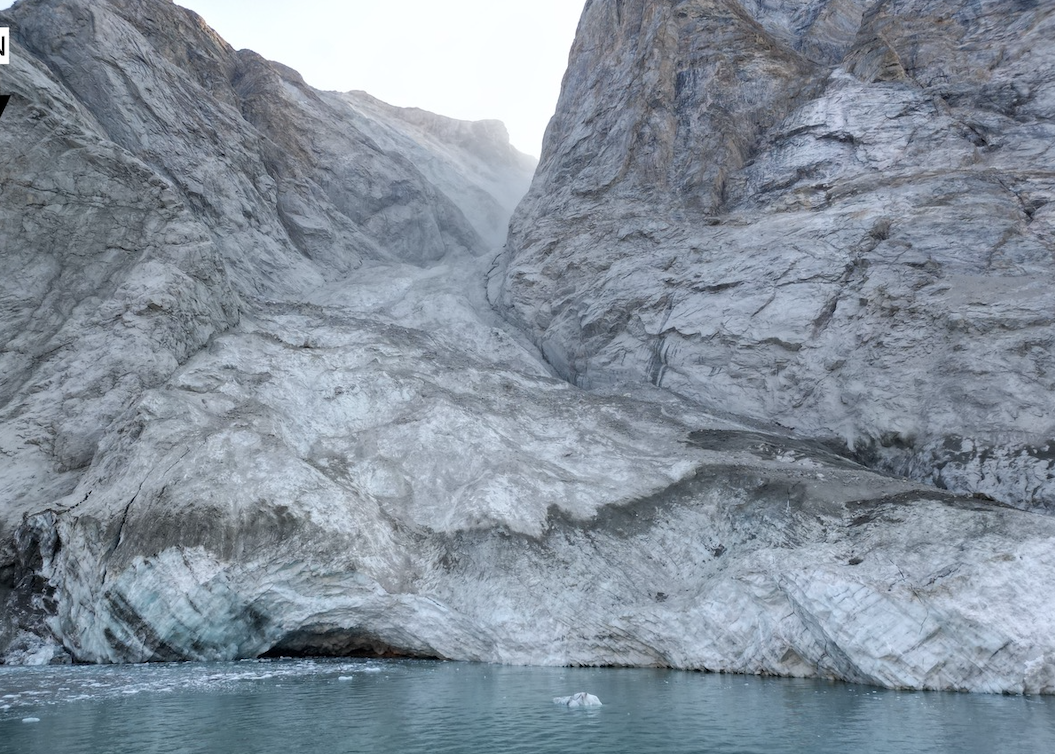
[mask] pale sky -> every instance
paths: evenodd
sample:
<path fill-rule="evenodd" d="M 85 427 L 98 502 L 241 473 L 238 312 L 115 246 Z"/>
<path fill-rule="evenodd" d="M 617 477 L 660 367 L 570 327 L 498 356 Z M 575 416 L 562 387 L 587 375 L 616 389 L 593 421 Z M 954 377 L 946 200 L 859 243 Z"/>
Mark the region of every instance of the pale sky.
<path fill-rule="evenodd" d="M 574 34 L 585 0 L 326 0 L 176 0 L 178 4 L 196 11 L 235 48 L 248 48 L 298 70 L 309 84 L 321 89 L 363 90 L 394 105 L 418 107 L 459 119 L 502 119 L 516 148 L 538 157 L 544 129 L 553 113 Z M 11 6 L 10 0 L 0 0 L 0 9 Z"/>

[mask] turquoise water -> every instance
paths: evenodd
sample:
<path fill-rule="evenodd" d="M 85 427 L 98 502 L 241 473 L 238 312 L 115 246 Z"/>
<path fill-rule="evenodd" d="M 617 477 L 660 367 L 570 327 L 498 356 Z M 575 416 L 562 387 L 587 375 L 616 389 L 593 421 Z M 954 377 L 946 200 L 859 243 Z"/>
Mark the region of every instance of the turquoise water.
<path fill-rule="evenodd" d="M 518 668 L 434 662 L 351 660 L 276 660 L 238 663 L 104 667 L 0 668 L 0 754 L 91 754 L 199 752 L 262 754 L 396 753 L 599 753 L 822 754 L 1055 752 L 1055 700 L 1049 698 L 893 692 L 827 682 L 713 675 L 659 670 Z M 586 690 L 600 697 L 605 706 L 588 710 L 556 707 L 551 698 Z"/>

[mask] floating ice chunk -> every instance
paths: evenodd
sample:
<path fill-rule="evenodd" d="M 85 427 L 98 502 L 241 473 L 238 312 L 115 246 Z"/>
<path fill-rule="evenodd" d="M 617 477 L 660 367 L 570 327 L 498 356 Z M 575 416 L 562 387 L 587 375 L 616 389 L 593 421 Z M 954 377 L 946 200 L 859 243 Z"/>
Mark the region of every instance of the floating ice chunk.
<path fill-rule="evenodd" d="M 27 723 L 25 724 L 34 723 L 39 723 L 41 719 L 34 717 L 27 717 L 22 719 L 22 723 Z"/>
<path fill-rule="evenodd" d="M 592 707 L 603 706 L 598 697 L 585 692 L 580 692 L 571 696 L 565 697 L 554 697 L 553 703 L 559 705 L 571 707 Z"/>

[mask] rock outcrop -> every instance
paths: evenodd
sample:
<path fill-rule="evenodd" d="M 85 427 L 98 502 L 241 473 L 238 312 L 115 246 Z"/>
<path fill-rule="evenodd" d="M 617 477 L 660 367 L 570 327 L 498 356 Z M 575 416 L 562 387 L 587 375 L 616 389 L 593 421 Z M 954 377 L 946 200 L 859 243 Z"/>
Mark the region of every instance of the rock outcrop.
<path fill-rule="evenodd" d="M 1055 294 L 1048 283 L 1055 273 L 1055 11 L 1049 2 L 818 0 L 799 2 L 738 0 L 594 0 L 588 4 L 533 188 L 511 223 L 509 262 L 499 299 L 510 316 L 528 331 L 560 374 L 584 388 L 644 381 L 802 435 L 836 442 L 868 464 L 963 492 L 986 494 L 1024 508 L 1055 510 Z"/>
<path fill-rule="evenodd" d="M 306 293 L 361 275 L 364 261 L 420 264 L 446 256 L 489 254 L 495 236 L 530 179 L 534 161 L 510 148 L 502 129 L 490 123 L 466 123 L 426 114 L 403 114 L 367 98 L 312 90 L 293 71 L 246 51 L 235 52 L 194 14 L 169 2 L 118 0 L 110 2 L 23 2 L 0 14 L 16 52 L 2 73 L 4 91 L 13 95 L 0 126 L 0 240 L 5 272 L 0 286 L 0 583 L 13 579 L 14 529 L 25 514 L 44 509 L 76 487 L 115 420 L 221 333 L 233 328 L 259 301 L 302 301 Z M 470 194 L 474 201 L 472 218 L 458 206 Z"/>
<path fill-rule="evenodd" d="M 26 509 L 54 499 L 91 462 L 101 432 L 144 389 L 160 384 L 215 334 L 234 326 L 251 300 L 293 300 L 326 284 L 348 279 L 368 259 L 421 263 L 453 253 L 484 254 L 517 185 L 525 190 L 532 167 L 490 124 L 461 123 L 436 116 L 422 117 L 412 134 L 402 118 L 385 118 L 347 104 L 354 96 L 311 91 L 294 72 L 245 51 L 235 53 L 193 14 L 168 2 L 118 0 L 104 3 L 68 2 L 21 3 L 5 15 L 18 50 L 3 83 L 14 95 L 3 122 L 1 229 L 5 262 L 0 401 L 4 407 L 2 446 L 9 505 L 0 512 L 0 527 Z M 430 171 L 443 174 L 456 191 L 429 179 L 403 149 L 377 143 L 383 137 L 430 156 Z M 478 203 L 481 217 L 467 218 L 455 203 L 471 192 L 482 196 L 495 185 L 507 194 Z"/>
<path fill-rule="evenodd" d="M 647 171 L 671 166 L 700 190 L 685 217 L 719 216 L 711 189 L 723 171 L 671 142 L 668 166 L 633 127 L 621 136 L 599 114 L 581 125 L 566 115 L 571 91 L 591 113 L 618 90 L 632 99 L 643 91 L 606 78 L 613 64 L 591 38 L 626 23 L 618 55 L 644 57 L 646 80 L 670 65 L 649 43 L 650 23 L 664 18 L 664 49 L 684 49 L 676 24 L 692 20 L 728 49 L 741 44 L 750 95 L 726 112 L 685 111 L 700 134 L 752 112 L 760 130 L 723 141 L 729 157 L 778 124 L 776 104 L 801 82 L 805 99 L 818 58 L 839 55 L 853 4 L 817 4 L 816 18 L 759 16 L 792 36 L 785 39 L 749 19 L 750 6 L 653 3 L 654 19 L 633 2 L 590 2 L 561 112 L 550 131 L 545 164 L 514 226 L 515 256 L 493 262 L 501 226 L 529 167 L 493 123 L 467 124 L 388 106 L 365 95 L 314 92 L 291 70 L 226 46 L 194 15 L 164 0 L 24 0 L 0 18 L 13 29 L 16 54 L 3 83 L 16 94 L 0 126 L 0 238 L 9 275 L 3 279 L 0 492 L 0 652 L 7 662 L 205 660 L 289 654 L 389 654 L 512 663 L 639 665 L 838 678 L 897 687 L 1055 693 L 1055 520 L 990 500 L 961 496 L 868 469 L 829 444 L 778 428 L 750 402 L 756 375 L 742 374 L 741 403 L 607 376 L 586 392 L 553 373 L 590 360 L 584 341 L 535 332 L 548 359 L 489 307 L 509 268 L 504 295 L 519 314 L 550 308 L 555 323 L 573 291 L 588 280 L 618 308 L 617 267 L 646 289 L 666 273 L 641 267 L 646 239 L 696 226 L 655 213 L 669 192 Z M 541 261 L 528 297 L 531 212 L 569 288 L 559 290 Z M 809 238 L 808 212 L 758 211 L 774 235 Z M 588 150 L 605 129 L 632 157 L 618 171 Z M 576 173 L 562 158 L 578 149 L 601 187 L 579 192 L 561 182 Z M 584 228 L 609 233 L 615 206 L 628 232 L 586 255 Z M 700 232 L 758 234 L 757 227 L 720 220 Z M 587 88 L 574 86 L 576 66 L 596 55 Z M 724 171 L 728 199 L 746 169 Z M 633 350 L 633 334 L 608 331 Z M 707 91 L 703 75 L 681 85 Z M 611 112 L 636 118 L 629 104 Z"/>

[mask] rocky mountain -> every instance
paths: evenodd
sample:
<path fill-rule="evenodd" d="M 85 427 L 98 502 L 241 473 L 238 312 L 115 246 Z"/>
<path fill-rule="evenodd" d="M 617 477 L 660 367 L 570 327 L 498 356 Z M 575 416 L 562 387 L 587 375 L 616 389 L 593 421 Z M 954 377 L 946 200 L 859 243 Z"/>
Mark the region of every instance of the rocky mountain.
<path fill-rule="evenodd" d="M 169 2 L 21 2 L 2 15 L 18 50 L 0 81 L 13 96 L 0 130 L 0 231 L 5 273 L 0 282 L 0 459 L 0 538 L 8 582 L 14 557 L 12 533 L 24 514 L 46 508 L 75 489 L 115 421 L 223 332 L 228 332 L 260 307 L 286 302 L 305 303 L 313 292 L 365 277 L 370 266 L 419 266 L 443 257 L 492 260 L 491 247 L 530 180 L 534 161 L 512 149 L 502 127 L 389 108 L 363 95 L 317 92 L 291 70 L 246 51 L 234 51 L 194 14 Z"/>
<path fill-rule="evenodd" d="M 20 3 L 7 16 L 20 50 L 3 82 L 15 94 L 4 120 L 3 183 L 5 275 L 1 398 L 11 421 L 3 455 L 13 461 L 11 498 L 24 508 L 53 500 L 93 458 L 101 432 L 144 389 L 160 384 L 214 335 L 235 326 L 251 301 L 301 300 L 308 291 L 358 275 L 365 261 L 422 263 L 456 253 L 483 254 L 512 207 L 517 187 L 526 188 L 533 165 L 491 124 L 460 123 L 424 115 L 412 126 L 394 116 L 376 123 L 362 97 L 313 91 L 291 70 L 228 47 L 197 16 L 169 3 L 127 1 Z M 378 141 L 404 141 L 425 154 L 445 134 L 448 141 L 430 158 L 451 184 L 438 186 L 401 151 Z M 470 193 L 479 200 L 475 226 L 455 203 Z"/>
<path fill-rule="evenodd" d="M 266 655 L 374 653 L 511 663 L 639 665 L 838 678 L 897 687 L 1055 693 L 1055 519 L 866 468 L 824 430 L 825 414 L 803 403 L 795 432 L 776 425 L 791 416 L 756 403 L 759 379 L 785 402 L 799 383 L 775 381 L 764 369 L 805 373 L 787 354 L 820 359 L 821 345 L 751 350 L 727 339 L 728 353 L 757 360 L 720 369 L 706 385 L 681 378 L 675 349 L 661 350 L 646 370 L 635 357 L 655 285 L 668 287 L 671 322 L 691 296 L 748 310 L 754 290 L 787 268 L 785 245 L 763 254 L 758 239 L 809 245 L 820 291 L 852 213 L 877 234 L 869 259 L 901 235 L 937 228 L 917 222 L 876 227 L 867 198 L 808 209 L 776 206 L 798 188 L 749 188 L 816 145 L 778 142 L 782 119 L 840 82 L 860 107 L 884 108 L 907 84 L 866 82 L 834 59 L 872 59 L 844 39 L 884 13 L 847 4 L 590 1 L 540 169 L 501 252 L 502 229 L 532 170 L 495 123 L 468 124 L 386 105 L 362 93 L 319 93 L 287 68 L 225 45 L 197 16 L 165 0 L 23 0 L 0 17 L 12 29 L 14 54 L 0 85 L 14 95 L 0 125 L 0 375 L 0 653 L 6 662 L 216 660 Z M 849 348 L 839 301 L 817 334 L 864 376 L 866 357 Z M 759 280 L 696 292 L 679 275 L 709 273 L 723 265 L 758 272 Z M 782 290 L 769 314 L 742 314 L 760 333 L 813 301 Z M 1020 322 L 1005 312 L 1034 304 L 1019 291 L 990 314 L 1010 340 Z M 616 318 L 570 327 L 576 295 Z M 737 315 L 714 307 L 694 315 L 697 327 L 726 327 Z M 888 205 L 938 223 L 945 215 L 899 196 Z M 828 165 L 873 181 L 872 165 L 838 155 Z M 905 185 L 915 185 L 912 160 L 937 159 L 923 146 L 904 152 Z M 907 253 L 884 274 L 924 274 Z M 613 361 L 593 345 L 619 342 L 629 358 Z M 877 374 L 897 360 L 873 343 Z M 970 244 L 992 218 L 956 230 Z M 679 248 L 686 237 L 743 243 Z M 918 123 L 944 129 L 944 116 L 919 112 Z M 968 180 L 944 164 L 931 180 Z M 667 129 L 681 90 L 683 124 Z M 997 286 L 979 281 L 976 290 L 997 300 Z M 853 301 L 871 308 L 869 282 Z M 1040 204 L 1029 227 L 1045 228 Z"/>
<path fill-rule="evenodd" d="M 1048 282 L 1055 276 L 1055 8 L 1044 2 L 995 1 L 761 0 L 592 0 L 587 7 L 532 191 L 513 219 L 501 304 L 528 331 L 560 375 L 586 389 L 628 381 L 646 382 L 807 437 L 833 442 L 872 466 L 962 492 L 983 493 L 1023 508 L 1055 510 L 1055 294 Z"/>

